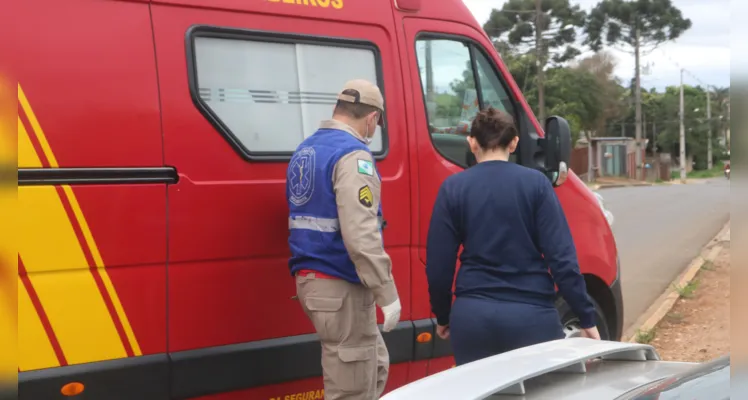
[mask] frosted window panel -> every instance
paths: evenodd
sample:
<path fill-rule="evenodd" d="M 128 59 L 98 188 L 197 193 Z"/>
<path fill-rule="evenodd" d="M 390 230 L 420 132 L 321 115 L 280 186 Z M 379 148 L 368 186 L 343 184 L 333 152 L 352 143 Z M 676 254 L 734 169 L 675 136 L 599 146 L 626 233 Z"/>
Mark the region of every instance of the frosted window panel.
<path fill-rule="evenodd" d="M 375 56 L 371 50 L 319 45 L 272 43 L 244 40 L 212 38 L 197 38 L 195 42 L 197 78 L 201 99 L 250 152 L 292 152 L 304 138 L 310 136 L 318 129 L 320 121 L 331 118 L 338 93 L 347 80 L 361 78 L 377 82 Z M 375 152 L 382 150 L 382 131 L 378 127 L 370 149 Z"/>

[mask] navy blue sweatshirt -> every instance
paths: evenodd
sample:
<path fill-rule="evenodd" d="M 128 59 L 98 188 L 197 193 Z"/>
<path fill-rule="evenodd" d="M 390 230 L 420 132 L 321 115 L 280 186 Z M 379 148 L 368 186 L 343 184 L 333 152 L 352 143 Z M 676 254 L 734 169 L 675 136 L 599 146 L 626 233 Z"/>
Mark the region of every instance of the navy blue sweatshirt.
<path fill-rule="evenodd" d="M 461 264 L 455 287 L 455 295 L 534 304 L 554 308 L 555 296 L 554 282 L 574 313 L 579 317 L 582 328 L 595 327 L 595 310 L 587 295 L 585 282 L 579 270 L 574 243 L 562 208 L 549 180 L 538 171 L 505 161 L 486 161 L 447 178 L 441 186 L 435 203 L 428 233 L 426 270 L 432 309 L 440 325 L 448 325 L 452 299 L 452 289 L 459 246 L 464 246 L 460 258 Z"/>

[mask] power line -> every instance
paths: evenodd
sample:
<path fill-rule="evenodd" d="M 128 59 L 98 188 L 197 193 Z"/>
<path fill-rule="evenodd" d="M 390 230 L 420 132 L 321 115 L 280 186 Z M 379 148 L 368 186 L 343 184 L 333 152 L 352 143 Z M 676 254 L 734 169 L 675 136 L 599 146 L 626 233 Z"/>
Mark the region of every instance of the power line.
<path fill-rule="evenodd" d="M 715 88 L 714 85 L 707 84 L 699 78 L 696 74 L 684 67 L 677 61 L 671 57 L 662 49 L 660 49 L 661 54 L 669 61 L 675 66 L 681 70 L 695 81 L 701 85 L 708 89 L 710 87 Z"/>

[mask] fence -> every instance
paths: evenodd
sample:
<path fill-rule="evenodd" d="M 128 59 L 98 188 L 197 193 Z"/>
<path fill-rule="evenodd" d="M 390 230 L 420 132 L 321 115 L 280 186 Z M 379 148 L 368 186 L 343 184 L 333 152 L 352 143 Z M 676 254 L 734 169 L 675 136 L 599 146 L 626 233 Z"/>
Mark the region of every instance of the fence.
<path fill-rule="evenodd" d="M 669 154 L 660 154 L 659 157 L 646 157 L 646 151 L 642 149 L 644 164 L 649 164 L 650 168 L 645 168 L 645 175 L 644 179 L 648 181 L 655 181 L 660 180 L 665 181 L 670 180 L 672 167 L 671 159 Z M 624 164 L 619 166 L 618 171 L 613 171 L 610 166 L 604 165 L 596 167 L 593 159 L 593 172 L 595 180 L 602 175 L 607 176 L 615 176 L 626 177 L 632 179 L 636 179 L 636 156 L 634 151 L 623 155 L 623 158 L 618 161 Z M 577 176 L 586 181 L 589 167 L 589 157 L 588 155 L 589 147 L 577 147 L 572 150 L 570 162 L 570 169 L 574 171 Z M 593 154 L 593 158 L 596 158 L 596 154 Z"/>
<path fill-rule="evenodd" d="M 576 175 L 585 180 L 588 172 L 589 163 L 588 154 L 588 147 L 582 147 L 580 148 L 574 148 L 571 153 L 570 164 L 569 168 L 574 171 Z"/>

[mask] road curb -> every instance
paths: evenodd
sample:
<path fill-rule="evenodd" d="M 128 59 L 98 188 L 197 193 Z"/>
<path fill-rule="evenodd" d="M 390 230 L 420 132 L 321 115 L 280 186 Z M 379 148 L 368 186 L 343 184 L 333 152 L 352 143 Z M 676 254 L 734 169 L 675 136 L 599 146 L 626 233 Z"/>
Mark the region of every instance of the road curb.
<path fill-rule="evenodd" d="M 598 190 L 613 188 L 618 188 L 630 186 L 631 185 L 619 184 L 602 184 L 604 185 L 599 185 L 597 189 Z"/>
<path fill-rule="evenodd" d="M 655 328 L 673 307 L 680 296 L 672 287 L 683 287 L 691 282 L 700 270 L 705 262 L 713 262 L 725 246 L 724 245 L 725 241 L 729 241 L 730 229 L 730 221 L 728 220 L 718 234 L 703 247 L 700 255 L 693 259 L 688 266 L 665 290 L 662 294 L 633 325 L 623 336 L 625 342 L 636 342 L 637 333 L 650 331 Z"/>
<path fill-rule="evenodd" d="M 668 185 L 682 185 L 705 184 L 709 184 L 708 180 L 711 179 L 715 179 L 713 178 L 693 178 L 687 179 L 685 183 L 681 183 L 679 179 L 679 178 L 667 182 Z"/>
<path fill-rule="evenodd" d="M 600 190 L 612 188 L 633 187 L 642 187 L 653 186 L 653 184 L 647 183 L 623 183 L 619 184 L 615 183 L 616 184 L 598 184 L 587 187 L 595 191 Z"/>

